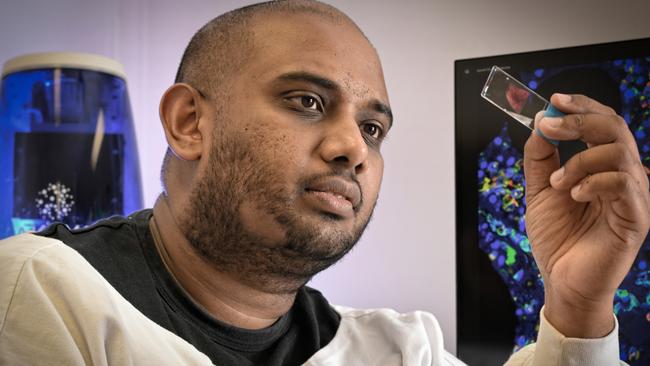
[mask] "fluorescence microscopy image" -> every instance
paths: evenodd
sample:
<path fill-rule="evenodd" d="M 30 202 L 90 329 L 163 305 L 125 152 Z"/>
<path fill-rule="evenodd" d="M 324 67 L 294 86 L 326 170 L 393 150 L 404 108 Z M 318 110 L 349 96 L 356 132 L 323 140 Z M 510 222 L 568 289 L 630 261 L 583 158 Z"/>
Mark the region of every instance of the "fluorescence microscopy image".
<path fill-rule="evenodd" d="M 505 127 L 501 132 L 480 155 L 478 176 L 479 186 L 479 247 L 487 255 L 502 281 L 506 284 L 515 306 L 517 323 L 515 333 L 514 351 L 535 341 L 539 323 L 539 313 L 544 301 L 544 292 L 542 279 L 531 252 L 530 243 L 526 235 L 524 218 L 525 208 L 523 161 L 523 154 L 513 147 Z"/>
<path fill-rule="evenodd" d="M 477 178 L 479 201 L 479 248 L 488 256 L 493 268 L 507 287 L 516 309 L 517 324 L 513 344 L 514 351 L 536 340 L 539 322 L 539 312 L 544 301 L 543 283 L 531 252 L 531 244 L 526 236 L 524 214 L 526 205 L 525 201 L 523 165 L 523 152 L 513 147 L 506 125 L 479 154 Z M 570 80 L 572 73 L 584 79 L 586 75 L 597 75 L 589 78 L 598 92 L 608 88 L 612 90 L 611 95 L 605 94 L 598 101 L 613 107 L 626 121 L 636 140 L 643 164 L 650 167 L 650 62 L 650 58 L 620 60 L 592 65 L 584 65 L 550 69 L 539 69 L 517 75 L 527 86 L 536 91 L 550 85 L 556 89 L 556 80 Z M 630 271 L 616 293 L 614 301 L 614 310 L 619 322 L 620 358 L 632 366 L 650 365 L 650 240 L 646 240 Z M 600 79 L 605 80 L 608 86 L 598 85 Z"/>

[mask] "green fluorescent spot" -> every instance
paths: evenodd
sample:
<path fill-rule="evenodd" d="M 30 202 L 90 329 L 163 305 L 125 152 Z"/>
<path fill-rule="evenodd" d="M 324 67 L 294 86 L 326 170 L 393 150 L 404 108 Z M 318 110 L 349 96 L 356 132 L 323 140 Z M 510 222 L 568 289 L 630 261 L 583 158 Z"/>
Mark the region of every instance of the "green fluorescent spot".
<path fill-rule="evenodd" d="M 505 263 L 506 263 L 506 265 L 510 266 L 515 263 L 515 260 L 516 252 L 511 246 L 507 246 L 506 249 L 506 255 L 507 255 Z"/>

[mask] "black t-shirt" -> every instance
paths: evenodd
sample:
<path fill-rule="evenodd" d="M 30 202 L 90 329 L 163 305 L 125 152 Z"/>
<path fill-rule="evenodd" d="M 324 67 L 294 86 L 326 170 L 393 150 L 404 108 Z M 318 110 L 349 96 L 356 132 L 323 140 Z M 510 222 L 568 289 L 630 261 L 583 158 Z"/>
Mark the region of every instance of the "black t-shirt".
<path fill-rule="evenodd" d="M 143 210 L 126 217 L 113 217 L 100 221 L 89 227 L 78 230 L 69 230 L 64 224 L 54 224 L 37 234 L 58 239 L 76 250 L 127 300 L 148 318 L 184 339 L 206 355 L 217 365 L 300 365 L 330 342 L 338 329 L 340 317 L 319 291 L 306 287 L 300 289 L 291 310 L 270 327 L 259 330 L 249 330 L 231 326 L 217 320 L 193 302 L 168 272 L 160 257 L 148 227 L 153 210 Z"/>

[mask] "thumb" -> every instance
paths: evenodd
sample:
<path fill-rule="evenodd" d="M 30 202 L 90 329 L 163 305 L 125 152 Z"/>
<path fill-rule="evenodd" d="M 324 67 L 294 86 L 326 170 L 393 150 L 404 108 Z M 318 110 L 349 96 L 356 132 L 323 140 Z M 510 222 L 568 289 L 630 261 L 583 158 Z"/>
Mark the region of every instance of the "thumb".
<path fill-rule="evenodd" d="M 541 191 L 550 186 L 550 175 L 559 168 L 560 164 L 559 159 L 559 154 L 556 147 L 550 143 L 535 129 L 528 139 L 524 148 L 524 169 L 526 185 L 526 201 L 530 203 L 533 197 Z M 543 111 L 536 115 L 534 126 L 536 126 L 543 115 Z"/>

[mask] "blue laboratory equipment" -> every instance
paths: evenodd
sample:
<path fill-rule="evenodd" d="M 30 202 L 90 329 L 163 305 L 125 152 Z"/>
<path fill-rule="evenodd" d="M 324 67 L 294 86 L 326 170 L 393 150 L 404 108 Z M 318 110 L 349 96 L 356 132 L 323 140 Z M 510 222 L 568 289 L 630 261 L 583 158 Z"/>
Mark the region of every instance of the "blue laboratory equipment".
<path fill-rule="evenodd" d="M 124 215 L 141 208 L 143 204 L 139 163 L 132 116 L 129 101 L 124 70 L 121 64 L 106 57 L 88 54 L 55 52 L 25 55 L 7 61 L 3 66 L 0 93 L 0 239 L 24 232 L 38 230 L 53 222 L 62 222 L 73 228 L 83 227 L 105 217 L 117 214 Z"/>

